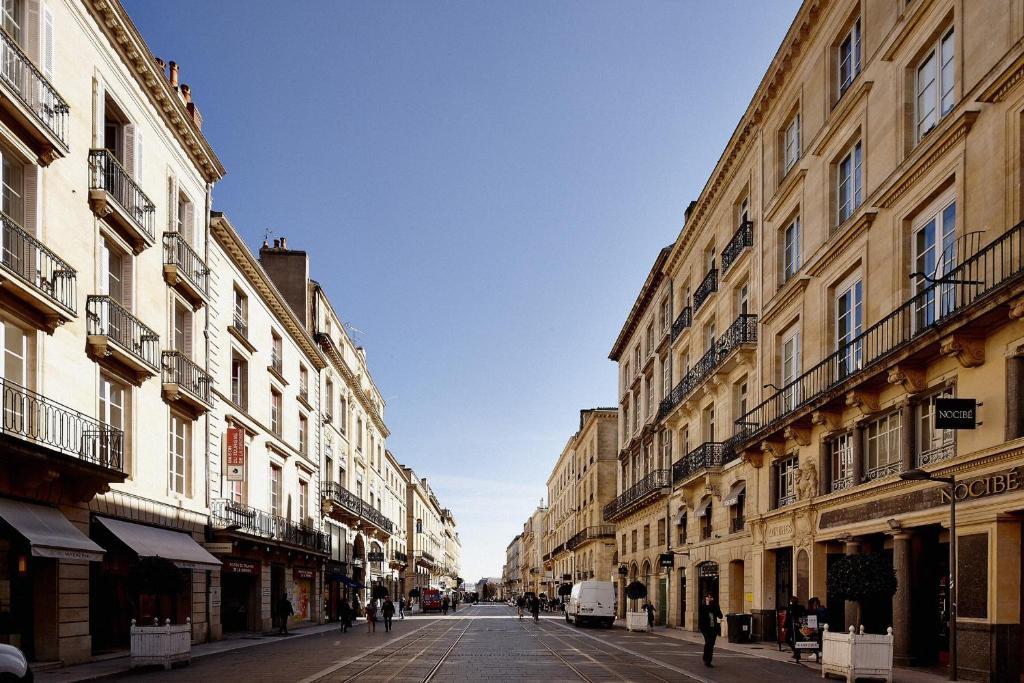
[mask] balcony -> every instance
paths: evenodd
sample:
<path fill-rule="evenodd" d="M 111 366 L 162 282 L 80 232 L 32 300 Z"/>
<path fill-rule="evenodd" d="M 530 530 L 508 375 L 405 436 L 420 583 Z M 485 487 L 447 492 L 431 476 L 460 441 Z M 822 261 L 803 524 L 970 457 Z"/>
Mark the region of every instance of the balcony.
<path fill-rule="evenodd" d="M 89 200 L 91 209 L 99 218 L 104 219 L 125 238 L 137 254 L 155 243 L 155 205 L 131 177 L 111 151 L 104 149 L 94 149 L 89 151 L 89 167 L 90 173 Z"/>
<path fill-rule="evenodd" d="M 165 232 L 163 236 L 163 273 L 165 281 L 172 287 L 178 289 L 192 305 L 195 310 L 208 300 L 208 270 L 206 264 L 179 232 Z"/>
<path fill-rule="evenodd" d="M 696 313 L 704 302 L 709 298 L 711 294 L 717 292 L 718 286 L 718 270 L 712 267 L 705 276 L 694 292 L 693 299 L 693 312 Z"/>
<path fill-rule="evenodd" d="M 747 248 L 753 246 L 753 223 L 749 220 L 743 221 L 726 246 L 723 250 L 721 256 L 721 268 L 723 276 L 727 273 L 729 269 L 740 257 Z"/>
<path fill-rule="evenodd" d="M 1024 289 L 1024 222 L 1013 227 L 951 269 L 940 283 L 928 286 L 829 356 L 763 401 L 737 420 L 743 435 L 744 449 L 781 431 L 796 419 L 832 404 L 842 406 L 847 392 L 890 369 L 897 362 L 927 364 L 941 354 L 943 338 L 969 324 L 979 329 L 998 325 L 1007 318 L 1006 309 L 1010 300 Z"/>
<path fill-rule="evenodd" d="M 139 384 L 159 371 L 160 361 L 159 336 L 135 317 L 109 295 L 90 295 L 87 299 L 87 348 L 89 353 L 97 362 L 113 364 L 117 369 L 124 369 L 135 378 L 135 383 Z"/>
<path fill-rule="evenodd" d="M 566 551 L 565 543 L 562 543 L 551 550 L 550 557 L 553 559 L 561 554 Z"/>
<path fill-rule="evenodd" d="M 46 469 L 52 469 L 53 455 L 66 456 L 68 464 L 82 464 L 83 475 L 108 483 L 124 481 L 124 436 L 122 430 L 108 425 L 0 376 L 3 404 L 0 431 L 2 437 L 4 458 L 13 464 L 15 460 L 38 461 Z"/>
<path fill-rule="evenodd" d="M 704 442 L 674 463 L 672 469 L 672 479 L 674 484 L 682 484 L 692 480 L 696 476 L 719 468 L 736 457 L 736 453 L 731 442 Z"/>
<path fill-rule="evenodd" d="M 353 493 L 346 489 L 337 482 L 326 482 L 322 489 L 322 496 L 329 505 L 330 510 L 324 512 L 333 513 L 335 517 L 344 523 L 352 524 L 357 523 L 369 523 L 379 535 L 386 537 L 391 535 L 394 530 L 394 524 L 379 511 Z"/>
<path fill-rule="evenodd" d="M 730 520 L 730 533 L 739 533 L 743 531 L 745 527 L 745 517 L 741 515 L 740 516 L 732 517 Z"/>
<path fill-rule="evenodd" d="M 692 309 L 690 305 L 687 305 L 680 313 L 679 315 L 673 323 L 671 329 L 671 341 L 675 341 L 682 333 L 686 329 L 692 326 Z"/>
<path fill-rule="evenodd" d="M 667 494 L 671 484 L 670 470 L 655 470 L 603 507 L 603 517 L 606 522 L 613 522 L 649 503 L 661 496 Z"/>
<path fill-rule="evenodd" d="M 745 352 L 749 354 L 753 354 L 753 346 L 757 340 L 757 316 L 752 314 L 741 314 L 734 321 L 712 348 L 707 351 L 687 373 L 659 405 L 659 420 L 671 413 L 673 409 L 683 401 L 706 379 L 714 372 L 730 372 L 740 360 L 740 354 Z"/>
<path fill-rule="evenodd" d="M 211 378 L 202 368 L 180 351 L 164 351 L 162 355 L 162 390 L 165 400 L 182 404 L 195 415 L 203 414 L 212 407 L 211 390 Z"/>
<path fill-rule="evenodd" d="M 614 538 L 615 534 L 615 525 L 598 525 L 588 527 L 582 530 L 569 539 L 565 545 L 567 550 L 572 551 L 591 540 L 607 538 Z"/>
<path fill-rule="evenodd" d="M 420 551 L 415 551 L 414 558 L 415 563 L 428 569 L 434 569 L 436 566 L 436 559 L 430 552 L 422 550 Z"/>
<path fill-rule="evenodd" d="M 399 565 L 402 567 L 407 566 L 408 562 L 408 557 L 404 552 L 394 551 L 391 563 L 391 565 Z"/>
<path fill-rule="evenodd" d="M 10 302 L 17 301 L 20 309 L 50 334 L 56 327 L 77 317 L 76 283 L 78 274 L 72 267 L 6 215 L 0 214 L 0 288 L 11 297 Z"/>
<path fill-rule="evenodd" d="M 325 555 L 330 554 L 330 536 L 306 525 L 293 522 L 279 516 L 245 505 L 224 499 L 213 501 L 211 506 L 210 525 L 215 530 L 255 537 Z"/>
<path fill-rule="evenodd" d="M 0 104 L 3 110 L 5 122 L 12 123 L 17 132 L 33 150 L 42 166 L 47 166 L 55 160 L 66 156 L 69 152 L 68 137 L 69 106 L 16 43 L 6 32 L 0 32 L 0 91 L 3 95 Z"/>

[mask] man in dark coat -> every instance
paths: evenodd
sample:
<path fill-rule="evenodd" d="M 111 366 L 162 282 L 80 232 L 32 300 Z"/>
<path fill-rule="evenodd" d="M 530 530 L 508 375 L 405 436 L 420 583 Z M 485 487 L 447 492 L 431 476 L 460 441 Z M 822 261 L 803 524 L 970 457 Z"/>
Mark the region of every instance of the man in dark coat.
<path fill-rule="evenodd" d="M 807 611 L 796 596 L 791 596 L 789 603 L 786 608 L 784 625 L 786 634 L 786 640 L 790 645 L 793 651 L 793 660 L 800 661 L 800 651 L 796 648 L 797 634 L 797 629 L 799 628 L 801 619 L 806 616 Z"/>
<path fill-rule="evenodd" d="M 287 593 L 283 593 L 278 604 L 278 615 L 280 620 L 279 629 L 279 634 L 284 635 L 288 635 L 288 623 L 290 616 L 294 614 L 294 610 L 292 604 L 287 595 Z"/>
<path fill-rule="evenodd" d="M 705 643 L 703 655 L 703 661 L 706 667 L 712 667 L 712 661 L 715 643 L 719 633 L 720 622 L 723 616 L 721 610 L 711 593 L 705 596 L 703 604 L 699 606 L 698 617 L 698 626 L 704 638 Z"/>

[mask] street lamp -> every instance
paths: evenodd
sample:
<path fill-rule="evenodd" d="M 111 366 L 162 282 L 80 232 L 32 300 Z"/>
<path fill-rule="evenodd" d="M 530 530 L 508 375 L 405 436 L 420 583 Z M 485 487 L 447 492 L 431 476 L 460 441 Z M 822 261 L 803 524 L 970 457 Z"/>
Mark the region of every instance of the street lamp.
<path fill-rule="evenodd" d="M 957 653 L 957 588 L 955 579 L 957 570 L 956 539 L 956 482 L 955 477 L 951 475 L 947 477 L 937 476 L 920 468 L 915 468 L 899 474 L 901 479 L 909 481 L 931 481 L 949 485 L 950 514 L 949 571 L 949 598 L 950 646 L 948 679 L 954 681 L 958 680 Z"/>

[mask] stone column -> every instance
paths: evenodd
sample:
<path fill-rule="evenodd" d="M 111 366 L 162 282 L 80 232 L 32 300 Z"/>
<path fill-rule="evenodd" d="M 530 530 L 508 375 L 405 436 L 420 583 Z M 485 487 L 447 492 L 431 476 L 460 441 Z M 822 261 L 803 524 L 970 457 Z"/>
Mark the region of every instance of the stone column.
<path fill-rule="evenodd" d="M 864 479 L 864 469 L 863 436 L 864 429 L 862 421 L 858 421 L 855 425 L 852 436 L 852 487 L 860 484 Z"/>
<path fill-rule="evenodd" d="M 916 431 L 913 416 L 914 400 L 909 396 L 900 406 L 901 424 L 901 471 L 907 471 L 915 467 L 915 448 L 916 442 L 915 433 Z"/>
<path fill-rule="evenodd" d="M 845 625 L 847 628 L 852 625 L 859 630 L 858 617 L 859 607 L 857 603 L 853 601 L 845 601 Z M 849 556 L 860 554 L 861 550 L 861 543 L 859 539 L 850 539 L 845 542 L 845 555 Z"/>
<path fill-rule="evenodd" d="M 911 601 L 911 533 L 904 530 L 893 535 L 893 562 L 897 580 L 897 591 L 892 600 L 894 648 L 894 663 L 903 666 L 909 665 L 910 657 Z"/>
<path fill-rule="evenodd" d="M 819 441 L 818 464 L 817 462 L 818 476 L 818 495 L 827 495 L 831 490 L 832 475 L 831 468 L 830 445 L 826 438 L 822 437 Z"/>

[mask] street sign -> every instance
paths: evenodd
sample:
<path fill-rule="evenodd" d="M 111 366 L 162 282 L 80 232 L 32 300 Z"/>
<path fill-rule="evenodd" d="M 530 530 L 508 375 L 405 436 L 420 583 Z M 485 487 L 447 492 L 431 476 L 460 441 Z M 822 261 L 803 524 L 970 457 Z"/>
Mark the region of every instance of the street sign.
<path fill-rule="evenodd" d="M 233 550 L 233 543 L 229 542 L 210 542 L 202 544 L 205 549 L 212 554 L 230 554 Z"/>
<path fill-rule="evenodd" d="M 674 565 L 674 555 L 671 553 L 664 553 L 659 555 L 659 566 L 663 568 L 672 568 Z"/>
<path fill-rule="evenodd" d="M 382 562 L 385 560 L 385 556 L 384 552 L 380 551 L 371 551 L 367 553 L 367 562 Z"/>
<path fill-rule="evenodd" d="M 244 481 L 245 477 L 245 438 L 243 429 L 236 427 L 231 427 L 226 430 L 226 449 L 225 460 L 227 481 Z"/>
<path fill-rule="evenodd" d="M 975 429 L 977 416 L 977 400 L 972 398 L 935 398 L 935 429 Z"/>

